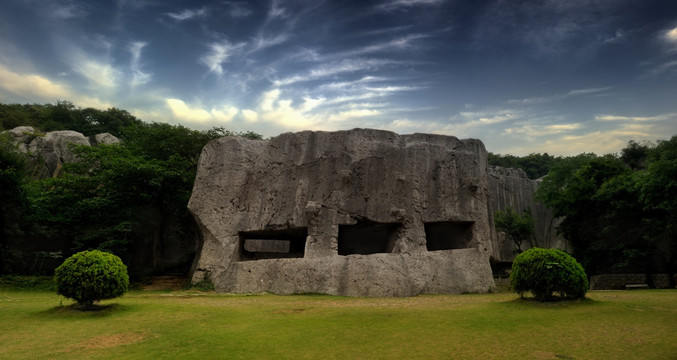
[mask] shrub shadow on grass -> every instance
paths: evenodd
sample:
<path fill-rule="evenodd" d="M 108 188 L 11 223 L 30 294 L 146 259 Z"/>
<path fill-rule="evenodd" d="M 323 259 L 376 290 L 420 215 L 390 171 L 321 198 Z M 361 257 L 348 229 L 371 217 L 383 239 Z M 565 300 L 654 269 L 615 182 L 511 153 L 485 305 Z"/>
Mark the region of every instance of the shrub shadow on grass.
<path fill-rule="evenodd" d="M 539 300 L 534 297 L 517 297 L 516 299 L 510 300 L 503 303 L 510 304 L 514 304 L 522 306 L 534 307 L 543 308 L 559 308 L 569 306 L 585 306 L 596 305 L 598 302 L 594 300 L 587 297 L 581 298 L 567 298 L 557 297 L 544 301 Z"/>
<path fill-rule="evenodd" d="M 129 306 L 115 303 L 102 305 L 95 305 L 85 311 L 77 304 L 76 303 L 69 305 L 60 305 L 34 314 L 40 317 L 56 318 L 71 317 L 81 317 L 85 318 L 94 317 L 108 317 L 117 314 L 129 311 Z"/>

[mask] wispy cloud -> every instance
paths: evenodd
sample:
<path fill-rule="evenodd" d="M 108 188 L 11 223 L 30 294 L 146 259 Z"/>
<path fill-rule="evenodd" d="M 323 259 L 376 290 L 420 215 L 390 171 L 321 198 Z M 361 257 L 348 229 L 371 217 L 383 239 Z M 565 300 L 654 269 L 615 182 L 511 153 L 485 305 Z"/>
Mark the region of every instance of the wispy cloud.
<path fill-rule="evenodd" d="M 602 39 L 602 43 L 607 44 L 615 44 L 620 43 L 625 41 L 627 37 L 627 33 L 622 29 L 617 29 L 614 34 L 613 36 L 608 37 L 603 40 Z"/>
<path fill-rule="evenodd" d="M 504 129 L 504 134 L 525 136 L 531 139 L 552 135 L 567 133 L 570 133 L 584 128 L 584 124 L 580 123 L 547 124 L 540 123 L 529 121 L 526 121 L 519 123 L 515 126 Z"/>
<path fill-rule="evenodd" d="M 279 0 L 273 0 L 270 7 L 268 14 L 269 18 L 275 18 L 282 17 L 280 18 L 286 17 L 286 10 L 280 5 L 281 1 Z"/>
<path fill-rule="evenodd" d="M 655 76 L 661 75 L 669 72 L 674 71 L 677 69 L 677 60 L 672 60 L 674 61 L 669 61 L 662 64 L 658 65 L 648 71 L 649 74 Z"/>
<path fill-rule="evenodd" d="M 134 87 L 146 84 L 150 81 L 152 75 L 141 70 L 140 62 L 142 49 L 147 46 L 146 42 L 137 41 L 130 44 L 128 48 L 130 52 L 131 56 L 130 64 L 130 68 L 132 72 L 132 79 L 130 85 Z"/>
<path fill-rule="evenodd" d="M 596 115 L 594 120 L 603 121 L 611 121 L 634 122 L 655 122 L 660 121 L 673 120 L 677 121 L 677 113 L 667 113 L 669 114 L 664 114 L 652 116 L 629 116 L 607 115 Z"/>
<path fill-rule="evenodd" d="M 409 34 L 398 38 L 366 46 L 341 53 L 331 55 L 334 57 L 352 57 L 367 54 L 384 52 L 394 50 L 412 50 L 415 46 L 413 41 L 423 38 L 431 37 L 430 35 L 424 34 Z"/>
<path fill-rule="evenodd" d="M 346 59 L 339 62 L 333 62 L 316 67 L 305 74 L 293 76 L 274 81 L 274 85 L 279 86 L 289 85 L 295 83 L 327 78 L 334 75 L 346 73 L 353 73 L 359 71 L 377 69 L 389 65 L 399 63 L 398 61 L 387 59 L 371 59 L 357 58 L 355 59 Z"/>
<path fill-rule="evenodd" d="M 203 123 L 208 121 L 221 123 L 232 121 L 239 111 L 236 107 L 232 107 L 212 108 L 210 112 L 198 106 L 190 106 L 180 99 L 168 98 L 165 100 L 166 104 L 172 112 L 173 116 L 179 120 L 187 121 L 193 123 Z"/>
<path fill-rule="evenodd" d="M 526 105 L 547 103 L 561 100 L 573 97 L 585 95 L 601 93 L 606 91 L 610 89 L 610 87 L 604 87 L 602 88 L 592 88 L 573 90 L 563 94 L 559 94 L 543 97 L 536 97 L 521 99 L 512 99 L 507 101 L 508 104 L 515 105 Z"/>
<path fill-rule="evenodd" d="M 84 17 L 88 15 L 89 13 L 83 6 L 72 2 L 65 5 L 54 4 L 50 12 L 50 16 L 55 19 L 66 20 L 74 18 Z"/>
<path fill-rule="evenodd" d="M 416 6 L 437 5 L 446 1 L 444 0 L 392 0 L 383 3 L 377 6 L 377 9 L 387 11 L 391 11 L 404 8 L 410 8 Z"/>
<path fill-rule="evenodd" d="M 205 8 L 199 9 L 185 9 L 179 12 L 166 13 L 166 15 L 171 18 L 177 21 L 184 21 L 189 20 L 194 18 L 206 16 L 207 12 Z"/>
<path fill-rule="evenodd" d="M 223 41 L 209 44 L 210 51 L 205 55 L 199 59 L 199 63 L 208 67 L 210 72 L 215 73 L 220 76 L 224 73 L 223 65 L 233 53 L 244 47 L 247 44 L 243 43 L 233 44 L 227 41 Z"/>
<path fill-rule="evenodd" d="M 121 76 L 121 72 L 109 63 L 91 58 L 85 57 L 79 57 L 76 62 L 73 63 L 72 70 L 86 78 L 94 89 L 104 90 L 105 89 L 112 89 L 116 87 Z"/>
<path fill-rule="evenodd" d="M 223 3 L 229 7 L 229 12 L 232 17 L 241 18 L 247 17 L 253 14 L 254 13 L 250 8 L 246 7 L 243 3 L 231 1 L 227 1 Z"/>
<path fill-rule="evenodd" d="M 289 36 L 283 33 L 284 34 L 279 34 L 273 37 L 267 37 L 260 35 L 252 39 L 250 46 L 252 48 L 248 51 L 251 53 L 281 44 L 288 40 Z"/>

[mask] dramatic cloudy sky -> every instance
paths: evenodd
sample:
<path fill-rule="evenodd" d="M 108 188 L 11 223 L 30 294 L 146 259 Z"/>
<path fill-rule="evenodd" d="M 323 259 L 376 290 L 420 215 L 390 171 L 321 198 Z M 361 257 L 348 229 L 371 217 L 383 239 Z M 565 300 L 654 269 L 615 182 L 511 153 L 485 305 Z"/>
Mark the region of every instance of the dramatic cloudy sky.
<path fill-rule="evenodd" d="M 0 103 L 41 103 L 68 100 L 81 107 L 122 107 L 145 121 L 179 123 L 198 130 L 220 125 L 235 131 L 252 130 L 267 136 L 304 129 L 331 130 L 370 127 L 405 133 L 426 132 L 482 139 L 489 151 L 522 155 L 537 151 L 560 155 L 618 152 L 631 138 L 638 141 L 666 139 L 677 133 L 677 0 L 495 0 L 491 1 L 433 0 L 324 1 L 316 0 L 217 1 L 139 0 L 97 1 L 59 0 L 4 0 L 0 14 Z"/>

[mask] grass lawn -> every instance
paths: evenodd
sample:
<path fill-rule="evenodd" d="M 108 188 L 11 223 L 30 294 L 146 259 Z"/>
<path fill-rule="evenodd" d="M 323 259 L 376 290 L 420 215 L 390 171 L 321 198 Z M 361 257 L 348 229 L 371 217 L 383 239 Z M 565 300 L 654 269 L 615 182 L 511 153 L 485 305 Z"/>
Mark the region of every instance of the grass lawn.
<path fill-rule="evenodd" d="M 283 296 L 269 295 L 230 295 L 184 291 L 132 291 L 123 297 L 102 302 L 106 307 L 101 311 L 82 312 L 71 307 L 72 302 L 44 289 L 27 290 L 5 286 L 0 288 L 0 359 L 7 359 L 297 359 L 677 359 L 677 290 L 647 290 L 590 292 L 587 301 L 548 303 L 520 300 L 517 295 L 508 293 L 474 295 L 428 295 L 409 298 L 355 298 L 314 295 Z"/>

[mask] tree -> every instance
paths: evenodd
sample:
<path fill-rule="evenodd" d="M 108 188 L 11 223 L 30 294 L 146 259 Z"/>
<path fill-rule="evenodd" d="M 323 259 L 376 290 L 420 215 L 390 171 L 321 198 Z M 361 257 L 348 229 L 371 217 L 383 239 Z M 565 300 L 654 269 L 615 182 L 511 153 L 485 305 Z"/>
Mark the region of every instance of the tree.
<path fill-rule="evenodd" d="M 200 152 L 207 142 L 230 133 L 220 128 L 203 131 L 192 130 L 179 125 L 154 124 L 131 124 L 122 130 L 123 143 L 114 145 L 86 146 L 74 147 L 79 159 L 77 163 L 65 164 L 63 176 L 33 182 L 26 187 L 33 220 L 52 233 L 47 235 L 58 237 L 68 233 L 72 245 L 71 252 L 92 249 L 100 249 L 112 252 L 130 263 L 132 247 L 147 249 L 148 261 L 156 272 L 164 270 L 161 260 L 169 240 L 180 239 L 182 246 L 186 246 L 189 258 L 195 246 L 184 243 L 195 240 L 195 231 L 187 206 L 192 189 Z"/>
<path fill-rule="evenodd" d="M 588 290 L 589 284 L 583 267 L 572 257 L 560 250 L 532 248 L 517 256 L 514 261 L 510 278 L 511 286 L 523 297 L 524 293 L 528 291 L 532 293 L 536 300 L 543 301 L 555 300 L 555 293 L 561 298 L 583 298 Z"/>
<path fill-rule="evenodd" d="M 644 169 L 646 165 L 646 161 L 648 154 L 650 146 L 647 144 L 642 145 L 638 143 L 633 140 L 630 140 L 625 148 L 621 150 L 621 155 L 620 157 L 623 162 L 635 170 Z"/>
<path fill-rule="evenodd" d="M 639 202 L 645 215 L 643 221 L 645 238 L 650 239 L 656 246 L 658 250 L 652 260 L 656 263 L 663 263 L 669 273 L 677 273 L 677 136 L 673 136 L 669 141 L 659 141 L 655 148 L 650 149 L 648 153 L 646 171 L 637 175 L 637 183 L 639 195 Z"/>
<path fill-rule="evenodd" d="M 118 257 L 112 254 L 96 250 L 76 253 L 64 261 L 55 271 L 55 280 L 57 284 L 57 294 L 76 300 L 83 311 L 92 309 L 94 302 L 105 299 L 109 299 L 121 296 L 127 291 L 129 284 L 129 277 L 127 273 L 127 268 Z"/>
<path fill-rule="evenodd" d="M 537 194 L 539 199 L 553 209 L 555 215 L 564 218 L 558 230 L 572 243 L 576 257 L 590 273 L 619 272 L 674 272 L 676 268 L 677 240 L 677 216 L 677 146 L 677 141 L 674 136 L 670 141 L 660 141 L 654 148 L 631 141 L 619 157 L 608 155 L 600 157 L 590 154 L 585 154 L 565 159 L 554 167 L 540 186 Z"/>
<path fill-rule="evenodd" d="M 26 178 L 27 160 L 24 154 L 19 152 L 8 136 L 0 135 L 0 273 L 6 268 L 5 262 L 9 257 L 4 254 L 7 249 L 7 240 L 22 231 L 18 228 L 19 219 L 22 219 L 21 213 L 25 205 L 25 199 L 23 195 L 22 188 Z"/>
<path fill-rule="evenodd" d="M 517 213 L 513 208 L 509 207 L 504 211 L 496 211 L 494 219 L 496 228 L 504 232 L 508 238 L 512 240 L 517 247 L 517 253 L 522 253 L 522 244 L 525 240 L 529 241 L 533 238 L 534 222 L 530 212 L 526 210 L 521 214 Z"/>

